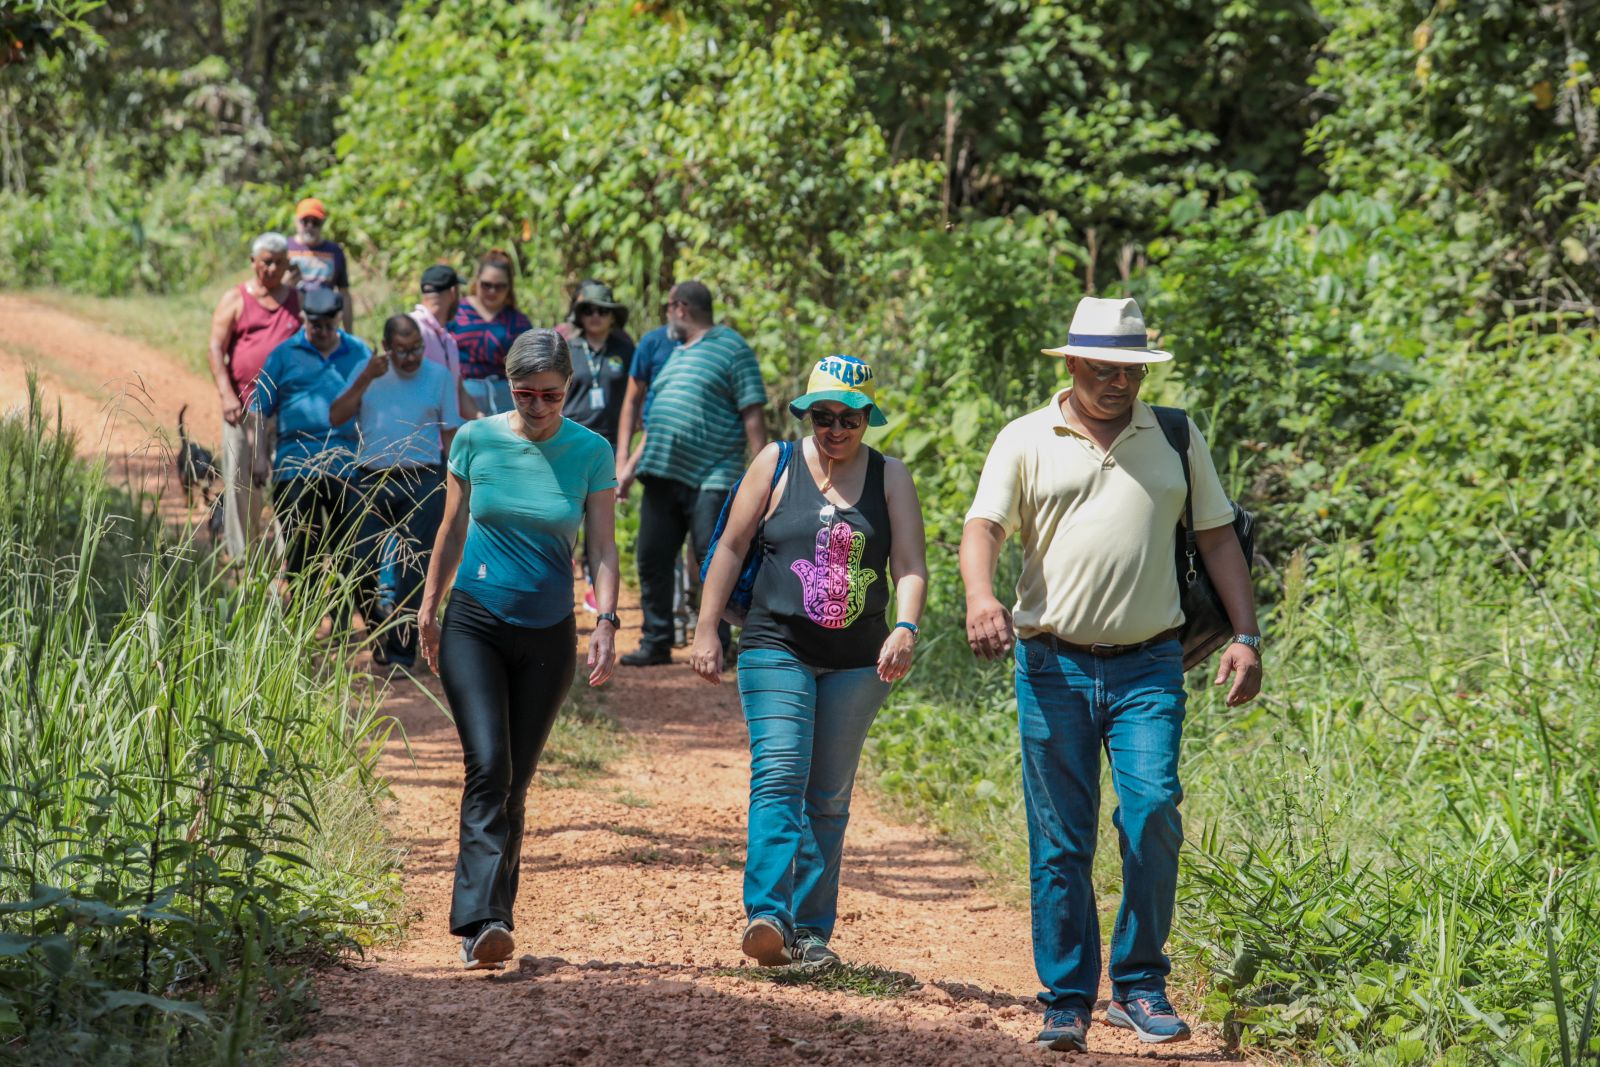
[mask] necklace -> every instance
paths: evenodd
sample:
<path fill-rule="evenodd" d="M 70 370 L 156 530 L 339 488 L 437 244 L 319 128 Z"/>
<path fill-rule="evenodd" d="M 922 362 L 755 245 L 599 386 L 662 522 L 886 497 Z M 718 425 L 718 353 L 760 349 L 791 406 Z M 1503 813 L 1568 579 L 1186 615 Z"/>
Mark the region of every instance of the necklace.
<path fill-rule="evenodd" d="M 819 490 L 824 494 L 833 487 L 833 460 L 829 457 L 825 457 L 827 465 L 824 474 L 824 480 Z"/>

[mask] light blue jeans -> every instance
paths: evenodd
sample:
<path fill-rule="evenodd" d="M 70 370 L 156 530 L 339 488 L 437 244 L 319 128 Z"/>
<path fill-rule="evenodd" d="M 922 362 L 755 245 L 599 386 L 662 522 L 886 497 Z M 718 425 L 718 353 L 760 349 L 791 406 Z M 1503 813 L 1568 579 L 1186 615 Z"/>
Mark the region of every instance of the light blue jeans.
<path fill-rule="evenodd" d="M 1024 793 L 1029 834 L 1034 958 L 1047 1007 L 1089 1011 L 1097 1001 L 1101 966 L 1101 942 L 1091 874 L 1097 838 L 1101 752 L 1108 756 L 1118 807 L 1113 817 L 1122 856 L 1123 894 L 1113 932 L 1108 969 L 1114 1000 L 1164 990 L 1170 963 L 1162 951 L 1171 927 L 1182 832 L 1178 762 L 1185 709 L 1181 649 L 1176 640 L 1109 659 L 1062 649 L 1045 637 L 1034 637 L 1016 644 L 1016 682 Z"/>
<path fill-rule="evenodd" d="M 804 931 L 828 940 L 835 925 L 841 854 L 855 774 L 866 735 L 891 686 L 877 677 L 876 667 L 830 670 L 810 667 L 788 652 L 770 649 L 748 649 L 738 657 L 738 680 L 751 746 L 751 784 L 744 894 L 747 918 L 770 917 L 790 932 Z"/>
<path fill-rule="evenodd" d="M 463 386 L 478 408 L 481 414 L 487 415 L 501 413 L 512 410 L 513 404 L 508 380 L 502 377 L 475 379 L 463 379 Z"/>

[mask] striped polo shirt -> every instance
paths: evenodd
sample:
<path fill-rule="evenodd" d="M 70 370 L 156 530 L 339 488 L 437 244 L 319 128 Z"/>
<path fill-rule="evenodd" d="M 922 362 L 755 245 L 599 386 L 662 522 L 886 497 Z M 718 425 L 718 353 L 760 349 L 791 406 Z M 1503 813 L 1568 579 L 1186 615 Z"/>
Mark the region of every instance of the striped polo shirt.
<path fill-rule="evenodd" d="M 651 418 L 637 473 L 673 479 L 699 489 L 728 489 L 738 482 L 744 467 L 746 441 L 741 411 L 753 405 L 766 405 L 767 398 L 756 356 L 744 339 L 732 328 L 718 324 L 695 342 L 678 348 L 651 385 Z"/>

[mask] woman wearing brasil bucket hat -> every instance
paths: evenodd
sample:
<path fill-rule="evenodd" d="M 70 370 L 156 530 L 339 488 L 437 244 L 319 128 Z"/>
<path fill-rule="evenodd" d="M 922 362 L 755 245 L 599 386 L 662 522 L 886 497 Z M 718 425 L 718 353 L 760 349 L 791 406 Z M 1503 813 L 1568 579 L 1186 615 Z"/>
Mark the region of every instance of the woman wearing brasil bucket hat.
<path fill-rule="evenodd" d="M 839 959 L 828 943 L 834 929 L 842 847 L 853 782 L 865 736 L 892 683 L 903 677 L 910 667 L 926 592 L 924 528 L 913 480 L 904 464 L 862 445 L 867 425 L 884 426 L 871 367 L 857 358 L 836 355 L 817 362 L 806 391 L 789 409 L 814 427 L 809 439 L 768 445 L 753 461 L 729 505 L 724 529 L 708 568 L 701 602 L 711 606 L 728 601 L 752 540 L 762 558 L 740 644 L 737 681 L 750 736 L 752 766 L 744 897 L 748 922 L 742 950 L 763 965 L 831 966 Z M 690 658 L 694 670 L 709 682 L 720 682 L 722 651 L 713 626 L 701 626 Z M 886 621 L 890 578 L 893 574 L 897 622 Z"/>

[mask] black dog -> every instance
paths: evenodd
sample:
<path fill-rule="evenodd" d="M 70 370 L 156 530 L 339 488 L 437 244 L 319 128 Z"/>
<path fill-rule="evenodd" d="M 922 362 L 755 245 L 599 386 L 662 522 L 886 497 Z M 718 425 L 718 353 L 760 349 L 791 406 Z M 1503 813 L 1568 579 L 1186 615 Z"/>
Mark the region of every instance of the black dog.
<path fill-rule="evenodd" d="M 177 473 L 182 487 L 190 493 L 197 487 L 205 487 L 222 476 L 211 451 L 191 441 L 187 434 L 185 426 L 186 405 L 180 408 L 177 421 L 180 446 L 176 458 Z"/>
<path fill-rule="evenodd" d="M 180 446 L 175 460 L 179 480 L 185 492 L 188 506 L 192 509 L 194 505 L 194 490 L 199 487 L 208 512 L 206 522 L 207 529 L 214 541 L 222 535 L 224 523 L 224 497 L 220 494 L 213 500 L 211 485 L 222 476 L 212 451 L 191 441 L 186 432 L 185 419 L 187 404 L 180 408 L 177 421 Z"/>

